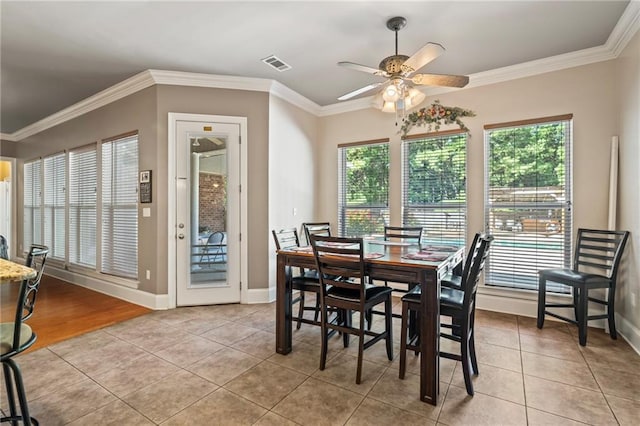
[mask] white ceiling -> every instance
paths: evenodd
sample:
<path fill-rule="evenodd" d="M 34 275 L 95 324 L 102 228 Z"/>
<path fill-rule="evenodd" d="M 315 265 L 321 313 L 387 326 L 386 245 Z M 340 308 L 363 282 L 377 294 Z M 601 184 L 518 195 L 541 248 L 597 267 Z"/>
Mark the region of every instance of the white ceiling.
<path fill-rule="evenodd" d="M 447 50 L 443 55 L 423 68 L 422 72 L 469 75 L 604 45 L 630 1 L 383 1 L 307 1 L 285 2 L 206 1 L 192 2 L 147 1 L 23 2 L 1 0 L 0 6 L 1 43 L 0 48 L 1 81 L 0 132 L 10 134 L 144 70 L 155 69 L 274 79 L 321 106 L 336 104 L 338 96 L 381 79 L 374 76 L 336 66 L 338 61 L 350 61 L 374 67 L 385 57 L 394 54 L 394 34 L 385 25 L 388 18 L 399 15 L 407 18 L 407 26 L 399 32 L 399 53 L 410 56 L 427 42 L 441 43 Z M 290 65 L 293 69 L 280 73 L 260 61 L 272 53 Z"/>

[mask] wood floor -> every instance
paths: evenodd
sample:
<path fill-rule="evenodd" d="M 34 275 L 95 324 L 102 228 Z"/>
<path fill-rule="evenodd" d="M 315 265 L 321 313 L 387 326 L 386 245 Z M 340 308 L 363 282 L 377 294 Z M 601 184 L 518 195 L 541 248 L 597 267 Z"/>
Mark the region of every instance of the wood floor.
<path fill-rule="evenodd" d="M 142 315 L 151 311 L 150 309 L 109 296 L 45 275 L 42 279 L 36 302 L 34 313 L 28 322 L 37 335 L 37 340 L 30 350 L 50 345 L 75 336 L 102 328 L 112 324 Z M 20 283 L 12 283 L 0 285 L 0 321 L 5 322 L 13 321 L 15 313 L 15 303 Z"/>

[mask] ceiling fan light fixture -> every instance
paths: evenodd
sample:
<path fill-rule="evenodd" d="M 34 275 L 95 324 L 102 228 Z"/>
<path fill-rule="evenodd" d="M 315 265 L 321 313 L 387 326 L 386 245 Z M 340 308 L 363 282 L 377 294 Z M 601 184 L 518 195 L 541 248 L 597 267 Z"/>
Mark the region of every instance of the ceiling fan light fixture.
<path fill-rule="evenodd" d="M 389 84 L 384 90 L 382 96 L 385 102 L 396 102 L 399 98 L 400 100 L 400 92 L 396 86 L 395 84 Z"/>

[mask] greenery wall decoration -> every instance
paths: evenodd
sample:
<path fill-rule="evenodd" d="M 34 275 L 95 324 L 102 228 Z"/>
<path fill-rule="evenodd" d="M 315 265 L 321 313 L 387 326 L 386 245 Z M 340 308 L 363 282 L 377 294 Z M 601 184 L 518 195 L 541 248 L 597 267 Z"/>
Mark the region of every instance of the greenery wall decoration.
<path fill-rule="evenodd" d="M 450 107 L 441 105 L 439 100 L 435 100 L 430 106 L 422 108 L 417 111 L 411 113 L 403 119 L 403 123 L 401 128 L 401 132 L 403 137 L 415 126 L 425 126 L 428 132 L 432 130 L 438 131 L 441 125 L 446 124 L 457 124 L 461 130 L 469 131 L 460 118 L 463 117 L 472 117 L 476 114 L 472 111 L 457 107 Z"/>

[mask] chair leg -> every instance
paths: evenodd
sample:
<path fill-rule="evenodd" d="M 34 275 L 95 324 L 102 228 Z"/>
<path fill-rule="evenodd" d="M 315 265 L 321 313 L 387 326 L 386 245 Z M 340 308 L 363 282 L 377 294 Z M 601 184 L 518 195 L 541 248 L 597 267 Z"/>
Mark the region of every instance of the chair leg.
<path fill-rule="evenodd" d="M 341 309 L 340 311 L 342 316 L 342 322 L 345 327 L 352 327 L 352 315 L 350 310 Z M 348 349 L 350 342 L 350 333 L 343 332 L 343 346 Z"/>
<path fill-rule="evenodd" d="M 474 374 L 478 376 L 479 372 L 476 354 L 475 347 L 475 340 L 474 335 L 475 337 L 474 326 L 474 312 L 471 317 L 470 323 L 469 348 L 469 352 L 472 366 Z"/>
<path fill-rule="evenodd" d="M 18 400 L 20 405 L 21 417 L 13 417 L 17 420 L 22 420 L 24 426 L 32 426 L 32 419 L 29 414 L 27 400 L 21 373 L 19 366 L 11 359 L 8 359 L 3 362 L 3 367 L 8 366 L 12 371 L 13 382 L 15 383 Z M 17 422 L 12 420 L 13 423 L 17 424 Z M 16 415 L 12 413 L 12 417 Z M 12 402 L 15 406 L 15 401 Z M 16 411 L 14 406 L 14 413 Z M 6 385 L 10 387 L 10 384 Z"/>
<path fill-rule="evenodd" d="M 359 342 L 357 366 L 356 384 L 360 384 L 361 382 L 362 369 L 365 334 L 364 333 L 365 319 L 363 315 L 360 315 L 359 322 L 360 320 L 359 328 L 360 332 L 359 337 Z"/>
<path fill-rule="evenodd" d="M 473 397 L 474 393 L 473 386 L 471 378 L 471 372 L 472 368 L 471 363 L 469 341 L 469 331 L 466 327 L 462 330 L 461 353 L 461 359 L 466 390 L 469 395 Z"/>
<path fill-rule="evenodd" d="M 580 305 L 579 296 L 579 289 L 576 287 L 574 287 L 572 293 L 573 301 L 574 313 L 574 317 L 576 321 L 578 321 L 579 315 L 579 303 Z"/>
<path fill-rule="evenodd" d="M 579 333 L 579 344 L 582 346 L 586 346 L 587 336 L 587 328 L 588 306 L 588 292 L 586 288 L 580 288 L 578 297 L 579 301 L 578 306 L 578 318 L 577 318 Z"/>
<path fill-rule="evenodd" d="M 546 280 L 542 275 L 539 279 L 538 294 L 538 301 L 537 324 L 537 328 L 542 329 L 544 324 L 545 316 L 546 292 Z"/>
<path fill-rule="evenodd" d="M 399 379 L 404 379 L 406 370 L 406 364 L 407 338 L 409 309 L 408 308 L 408 302 L 402 302 L 401 330 L 400 345 L 399 377 Z"/>
<path fill-rule="evenodd" d="M 327 352 L 328 348 L 328 329 L 327 325 L 328 319 L 328 315 L 327 306 L 321 306 L 321 332 L 322 338 L 321 343 L 321 347 L 320 370 L 324 370 L 326 365 Z"/>
<path fill-rule="evenodd" d="M 299 304 L 298 319 L 296 327 L 296 329 L 300 329 L 301 325 L 301 319 L 303 318 L 305 305 L 305 292 L 301 290 L 300 291 Z"/>
<path fill-rule="evenodd" d="M 615 287 L 610 287 L 608 292 L 607 303 L 607 309 L 608 321 L 610 337 L 613 339 L 617 339 L 617 333 L 615 323 L 615 311 L 614 307 L 615 303 Z"/>
<path fill-rule="evenodd" d="M 17 414 L 15 400 L 14 390 L 12 385 L 13 381 L 12 376 L 13 378 L 12 371 L 7 363 L 6 365 L 3 361 L 3 371 L 5 379 L 5 383 L 7 392 L 7 398 L 9 406 L 9 419 L 13 419 L 17 418 Z M 15 421 L 14 424 L 18 424 Z"/>
<path fill-rule="evenodd" d="M 314 321 L 318 322 L 318 318 L 320 311 L 320 299 L 319 294 L 316 294 L 316 302 L 314 316 Z"/>
<path fill-rule="evenodd" d="M 390 293 L 385 303 L 385 317 L 386 339 L 386 348 L 389 361 L 393 361 L 393 344 L 392 331 L 393 327 L 392 322 L 392 303 L 391 296 Z"/>

